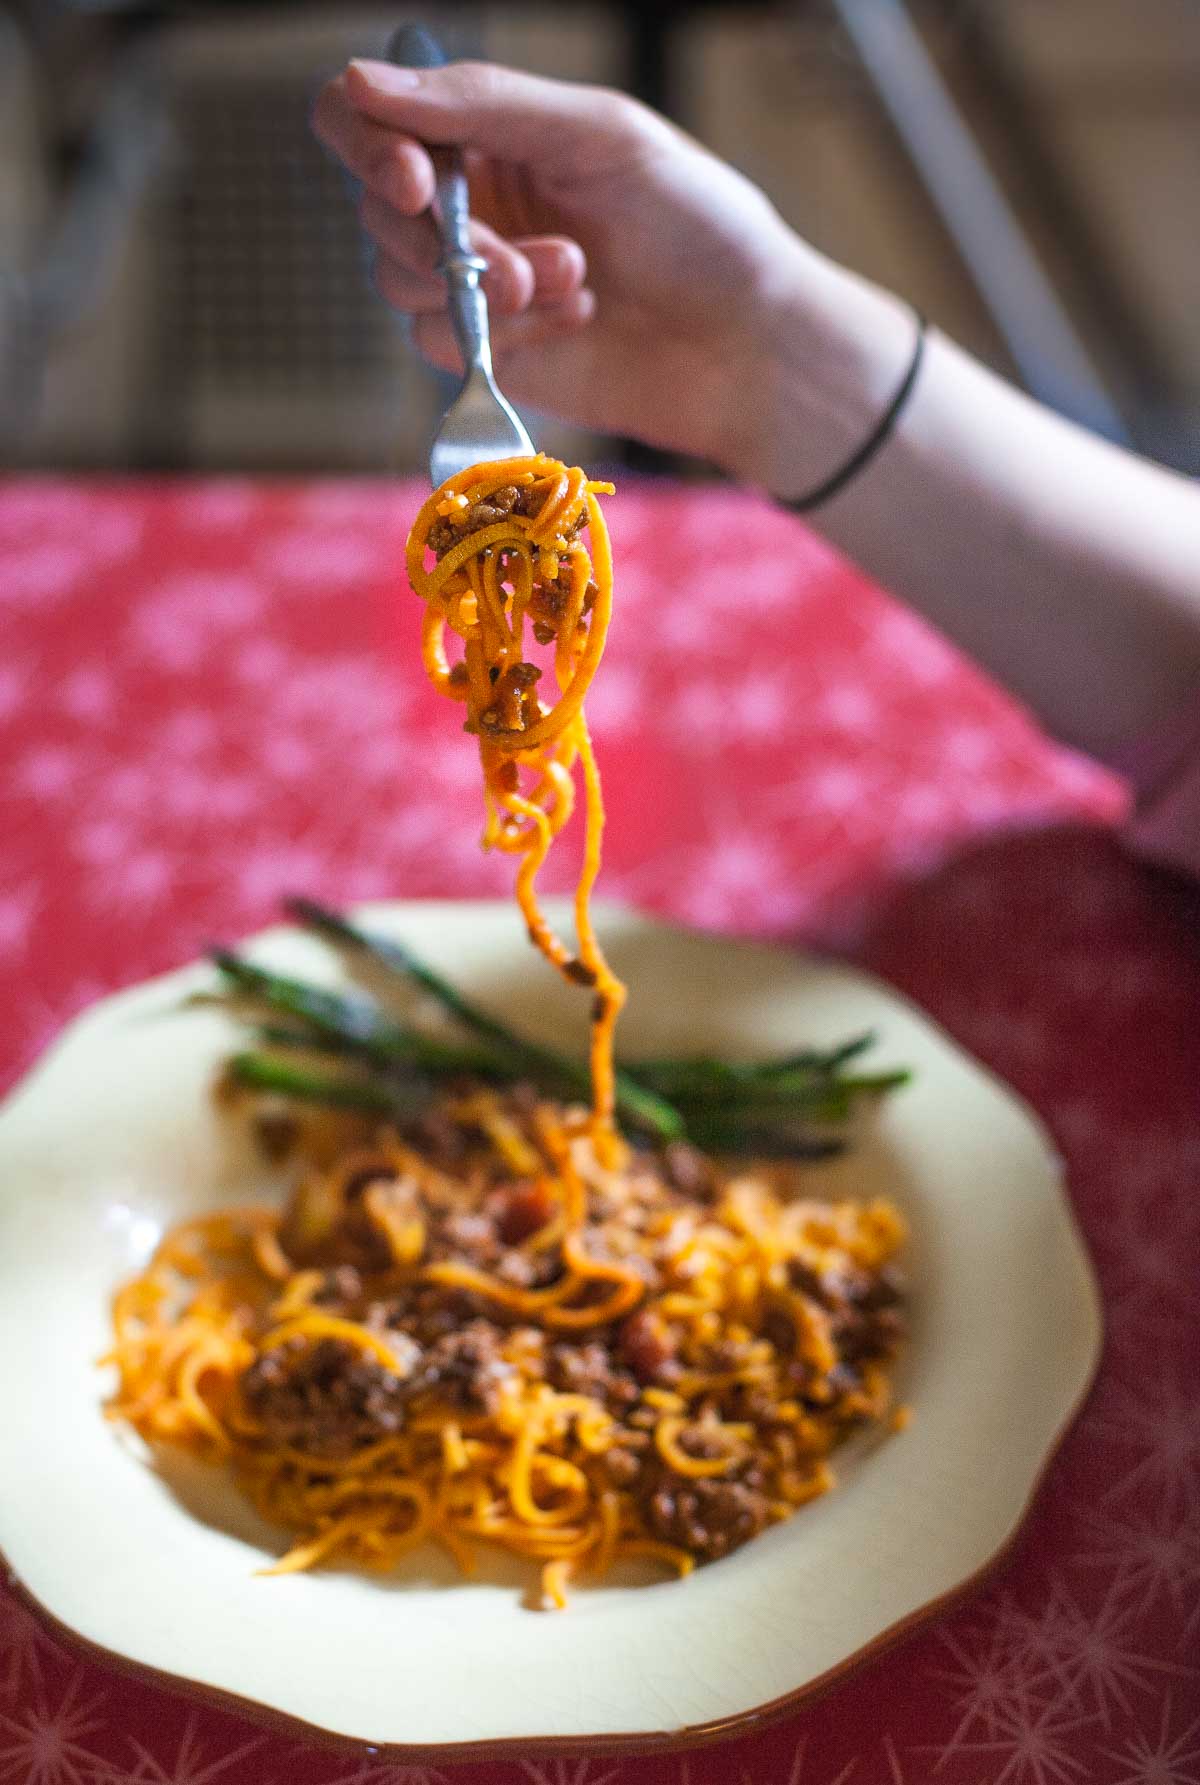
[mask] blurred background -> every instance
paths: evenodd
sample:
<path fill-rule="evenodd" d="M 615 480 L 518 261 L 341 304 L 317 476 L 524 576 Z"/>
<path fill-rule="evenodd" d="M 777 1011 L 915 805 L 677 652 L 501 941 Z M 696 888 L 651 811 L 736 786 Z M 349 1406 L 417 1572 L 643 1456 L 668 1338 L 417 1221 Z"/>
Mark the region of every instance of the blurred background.
<path fill-rule="evenodd" d="M 787 219 L 824 251 L 900 291 L 972 351 L 1060 408 L 1176 467 L 1200 471 L 1200 6 L 1193 0 L 802 0 L 789 4 L 446 5 L 414 10 L 303 0 L 272 4 L 143 4 L 138 0 L 0 0 L 0 461 L 8 466 L 158 470 L 350 471 L 419 469 L 442 390 L 407 350 L 403 327 L 374 297 L 347 185 L 308 135 L 307 114 L 318 83 L 353 54 L 377 54 L 402 16 L 433 24 L 453 52 L 509 61 L 538 72 L 619 85 L 656 105 L 762 184 Z M 561 456 L 653 462 L 636 448 L 545 425 L 540 442 Z"/>

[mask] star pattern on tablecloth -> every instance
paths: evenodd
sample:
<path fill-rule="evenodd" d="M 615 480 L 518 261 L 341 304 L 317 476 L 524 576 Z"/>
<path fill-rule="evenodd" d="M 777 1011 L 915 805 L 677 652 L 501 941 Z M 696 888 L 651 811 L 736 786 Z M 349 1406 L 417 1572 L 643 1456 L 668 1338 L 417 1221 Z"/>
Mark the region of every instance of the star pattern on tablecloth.
<path fill-rule="evenodd" d="M 532 1785 L 614 1785 L 621 1771 L 620 1766 L 584 1758 L 576 1759 L 560 1758 L 545 1762 L 521 1761 L 519 1770 Z"/>
<path fill-rule="evenodd" d="M 961 1751 L 990 1766 L 990 1785 L 1067 1785 L 1090 1776 L 1090 1761 L 1079 1752 L 1079 1734 L 1095 1720 L 1087 1714 L 1065 1714 L 1057 1705 L 1044 1703 L 1034 1707 L 1013 1702 L 1000 1711 L 993 1736 L 962 1744 Z"/>
<path fill-rule="evenodd" d="M 994 1740 L 1014 1717 L 1027 1714 L 1032 1706 L 1040 1706 L 1052 1674 L 1042 1659 L 1023 1656 L 1012 1640 L 1008 1626 L 1009 1602 L 1003 1597 L 994 1604 L 990 1622 L 982 1620 L 965 1632 L 946 1627 L 938 1631 L 938 1642 L 948 1659 L 929 1671 L 950 1695 L 957 1721 L 945 1740 L 928 1751 L 937 1753 L 937 1768 L 945 1767 L 958 1753 L 971 1751 L 982 1740 Z"/>
<path fill-rule="evenodd" d="M 7 1695 L 15 1701 L 19 1694 L 41 1688 L 44 1662 L 55 1653 L 55 1647 L 44 1627 L 19 1599 L 0 1594 L 0 1697 Z"/>
<path fill-rule="evenodd" d="M 1136 1503 L 1128 1513 L 1097 1512 L 1093 1504 L 1079 1509 L 1079 1520 L 1087 1534 L 1074 1561 L 1084 1571 L 1094 1570 L 1109 1583 L 1108 1595 L 1131 1607 L 1134 1617 L 1143 1618 L 1164 1605 L 1181 1624 L 1181 1636 L 1185 1641 L 1200 1622 L 1200 1530 L 1161 1502 Z"/>
<path fill-rule="evenodd" d="M 1200 1402 L 1195 1389 L 1195 1373 L 1164 1359 L 1152 1371 L 1140 1372 L 1136 1383 L 1110 1383 L 1098 1397 L 1092 1415 L 1093 1429 L 1104 1436 L 1112 1447 L 1115 1465 L 1111 1479 L 1100 1494 L 1101 1507 L 1137 1504 L 1140 1508 L 1160 1504 L 1173 1516 L 1194 1523 L 1200 1519 Z"/>
<path fill-rule="evenodd" d="M 38 1681 L 30 1698 L 16 1706 L 11 1714 L 0 1711 L 0 1785 L 91 1785 L 97 1774 L 104 1771 L 103 1754 L 93 1743 L 104 1727 L 100 1712 L 105 1695 L 88 1688 L 79 1669 L 57 1693 Z"/>
<path fill-rule="evenodd" d="M 1157 1730 L 1138 1729 L 1129 1736 L 1121 1748 L 1105 1750 L 1106 1756 L 1125 1770 L 1113 1776 L 1112 1785 L 1196 1785 L 1200 1777 L 1200 1716 L 1172 1734 L 1174 1701 L 1168 1696 L 1164 1700 Z"/>
<path fill-rule="evenodd" d="M 266 1778 L 257 1766 L 251 1772 L 231 1773 L 231 1769 L 242 1767 L 248 1757 L 261 1751 L 264 1745 L 262 1738 L 252 1739 L 234 1748 L 214 1753 L 202 1734 L 200 1714 L 193 1711 L 187 1718 L 181 1731 L 165 1758 L 161 1758 L 137 1739 L 128 1741 L 134 1758 L 130 1770 L 109 1773 L 101 1785 L 214 1785 L 220 1780 L 229 1785 L 236 1785 L 239 1777 L 253 1777 L 256 1785 L 267 1785 Z"/>
<path fill-rule="evenodd" d="M 1173 1678 L 1178 1679 L 1187 1670 L 1143 1650 L 1137 1637 L 1142 1615 L 1122 1595 L 1119 1575 L 1111 1581 L 1099 1606 L 1084 1606 L 1061 1578 L 1054 1579 L 1035 1610 L 1015 1610 L 1007 1621 L 1003 1636 L 1014 1655 L 1021 1654 L 1032 1670 L 1044 1666 L 1044 1685 L 1052 1689 L 1054 1700 L 1086 1714 L 1095 1714 L 1107 1730 L 1118 1715 L 1133 1719 L 1137 1696 L 1149 1692 L 1160 1696 Z"/>

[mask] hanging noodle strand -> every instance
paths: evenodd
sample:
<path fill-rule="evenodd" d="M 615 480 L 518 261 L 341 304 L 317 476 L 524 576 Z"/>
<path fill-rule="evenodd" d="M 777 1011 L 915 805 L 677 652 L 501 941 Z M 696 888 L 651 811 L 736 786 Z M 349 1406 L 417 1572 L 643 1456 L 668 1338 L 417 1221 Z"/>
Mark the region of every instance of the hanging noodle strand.
<path fill-rule="evenodd" d="M 406 566 L 413 590 L 426 602 L 422 659 L 437 691 L 466 705 L 466 729 L 478 737 L 484 785 L 485 843 L 517 857 L 516 896 L 532 942 L 566 979 L 592 990 L 592 1131 L 598 1154 L 615 1164 L 613 1032 L 627 993 L 604 957 L 591 920 L 590 899 L 600 864 L 604 815 L 600 779 L 584 715 L 584 698 L 601 659 L 612 611 L 613 581 L 610 541 L 597 497 L 613 486 L 589 480 L 583 471 L 540 454 L 475 466 L 442 484 L 420 509 L 409 535 Z M 583 862 L 575 902 L 577 948 L 571 950 L 548 923 L 538 900 L 537 877 L 555 838 L 572 815 L 577 763 L 582 770 L 586 815 Z M 447 631 L 458 636 L 463 653 L 453 667 L 447 657 Z M 537 646 L 551 653 L 545 668 L 533 660 Z"/>

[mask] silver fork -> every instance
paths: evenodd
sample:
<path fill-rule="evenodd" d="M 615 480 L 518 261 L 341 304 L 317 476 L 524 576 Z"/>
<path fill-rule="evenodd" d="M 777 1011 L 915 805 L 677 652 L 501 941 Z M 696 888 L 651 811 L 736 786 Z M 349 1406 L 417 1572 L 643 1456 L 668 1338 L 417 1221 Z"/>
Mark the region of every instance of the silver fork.
<path fill-rule="evenodd" d="M 437 269 L 447 281 L 451 322 L 463 357 L 465 372 L 461 387 L 441 420 L 430 450 L 430 473 L 434 487 L 476 463 L 535 452 L 534 444 L 515 411 L 499 389 L 493 375 L 487 299 L 480 282 L 488 263 L 472 251 L 469 235 L 469 191 L 462 155 L 456 148 L 431 148 L 436 178 L 435 216 L 443 251 Z M 388 59 L 395 64 L 419 68 L 442 67 L 446 59 L 434 36 L 419 26 L 405 25 L 395 33 L 388 47 Z"/>

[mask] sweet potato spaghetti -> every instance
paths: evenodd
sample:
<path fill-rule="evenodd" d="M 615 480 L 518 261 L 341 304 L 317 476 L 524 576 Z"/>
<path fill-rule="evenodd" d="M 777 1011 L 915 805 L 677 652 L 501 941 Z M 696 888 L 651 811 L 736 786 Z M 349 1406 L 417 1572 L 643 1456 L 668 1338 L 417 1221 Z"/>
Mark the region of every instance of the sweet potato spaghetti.
<path fill-rule="evenodd" d="M 516 893 L 533 942 L 566 977 L 592 989 L 592 1106 L 568 1105 L 531 1085 L 464 1075 L 408 1118 L 340 1112 L 326 1130 L 284 1210 L 229 1209 L 177 1226 L 114 1302 L 116 1390 L 107 1411 L 153 1444 L 178 1445 L 227 1464 L 262 1515 L 298 1539 L 268 1573 L 294 1572 L 334 1558 L 386 1570 L 411 1548 L 432 1539 L 470 1571 L 480 1543 L 494 1543 L 539 1565 L 542 1602 L 562 1606 L 569 1577 L 640 1557 L 680 1572 L 725 1555 L 830 1486 L 830 1454 L 851 1430 L 888 1413 L 890 1368 L 903 1332 L 902 1295 L 892 1261 L 905 1232 L 891 1204 L 813 1201 L 787 1166 L 724 1166 L 680 1141 L 632 1149 L 614 1128 L 613 1026 L 625 994 L 598 947 L 587 907 L 598 864 L 603 809 L 582 703 L 602 650 L 612 604 L 611 562 L 596 490 L 581 473 L 540 457 L 470 470 L 435 493 L 417 516 L 409 546 L 409 579 L 426 602 L 424 661 L 438 689 L 463 702 L 483 763 L 487 842 L 519 857 Z M 536 874 L 572 809 L 576 764 L 582 766 L 587 815 L 574 953 L 551 931 L 536 901 Z M 699 1062 L 716 1087 L 775 1101 L 799 1073 L 817 1070 L 823 1097 L 861 1040 L 828 1056 L 789 1055 L 746 1092 L 746 1070 Z M 365 1035 L 360 1011 L 334 1013 L 328 997 L 239 968 L 238 985 L 278 998 L 325 1036 L 343 1018 L 352 1049 Z M 538 699 L 538 667 L 526 658 L 526 628 L 551 654 L 557 697 Z M 464 642 L 459 663 L 446 659 L 447 628 Z M 377 1051 L 397 1032 L 372 1029 Z"/>
<path fill-rule="evenodd" d="M 519 1089 L 505 1095 L 480 1090 L 438 1104 L 405 1135 L 383 1135 L 306 1177 L 283 1214 L 235 1209 L 188 1223 L 166 1237 L 148 1270 L 116 1295 L 118 1390 L 108 1410 L 146 1437 L 231 1461 L 239 1482 L 265 1517 L 301 1535 L 272 1572 L 298 1571 L 336 1554 L 384 1570 L 412 1546 L 433 1538 L 470 1570 L 478 1542 L 489 1540 L 540 1564 L 544 1598 L 561 1605 L 568 1576 L 628 1557 L 650 1557 L 679 1572 L 725 1554 L 830 1486 L 829 1453 L 853 1427 L 886 1414 L 889 1366 L 901 1332 L 900 1294 L 890 1263 L 904 1232 L 891 1205 L 792 1200 L 765 1169 L 733 1176 L 692 1154 L 636 1155 L 617 1173 L 600 1164 L 585 1123 Z"/>
<path fill-rule="evenodd" d="M 519 855 L 515 894 L 533 943 L 566 978 L 592 989 L 593 1115 L 597 1148 L 613 1163 L 613 1033 L 626 993 L 603 956 L 589 914 L 590 895 L 599 870 L 604 815 L 600 782 L 584 712 L 584 697 L 601 659 L 612 610 L 613 582 L 610 543 L 597 497 L 613 488 L 541 454 L 476 466 L 443 484 L 420 509 L 409 536 L 406 567 L 413 588 L 426 602 L 422 652 L 427 672 L 438 691 L 467 705 L 466 729 L 478 735 L 487 814 L 482 843 Z M 536 879 L 554 838 L 569 820 L 575 802 L 575 763 L 582 767 L 586 808 L 584 858 L 575 901 L 578 950 L 573 953 L 552 930 L 537 902 Z M 547 702 L 538 697 L 545 672 L 527 657 L 527 628 L 535 644 L 550 648 L 557 694 Z M 462 658 L 452 666 L 445 652 L 447 627 L 462 639 Z M 591 553 L 580 536 L 586 527 Z"/>

